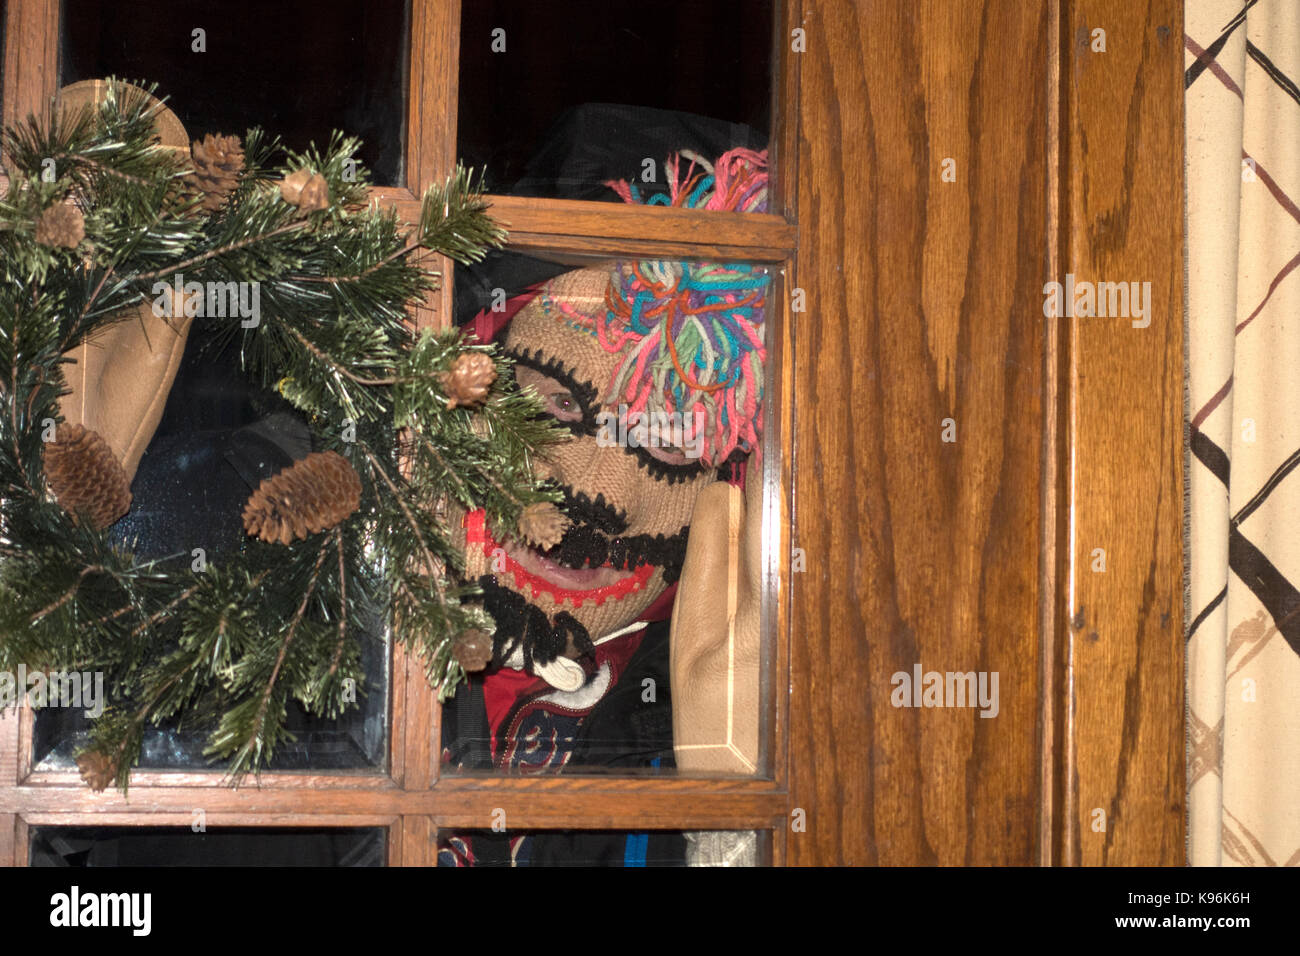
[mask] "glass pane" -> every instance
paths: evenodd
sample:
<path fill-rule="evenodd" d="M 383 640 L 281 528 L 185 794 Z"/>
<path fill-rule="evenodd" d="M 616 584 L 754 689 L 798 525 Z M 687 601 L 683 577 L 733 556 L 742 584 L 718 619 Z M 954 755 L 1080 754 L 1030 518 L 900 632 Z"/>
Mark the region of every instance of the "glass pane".
<path fill-rule="evenodd" d="M 203 548 L 209 561 L 238 548 L 245 539 L 241 516 L 245 501 L 258 482 L 306 453 L 311 438 L 306 423 L 280 395 L 254 385 L 239 369 L 236 349 L 215 347 L 221 329 L 195 327 L 189 337 L 182 363 L 166 403 L 163 416 L 132 483 L 132 510 L 110 529 L 113 542 L 143 558 L 190 554 L 194 548 Z M 389 660 L 382 616 L 375 610 L 361 644 L 367 684 L 358 687 L 357 704 L 334 721 L 309 715 L 295 701 L 288 704 L 288 727 L 297 738 L 277 748 L 271 767 L 278 770 L 381 770 L 386 766 Z M 90 720 L 81 708 L 46 708 L 36 714 L 33 761 L 38 770 L 72 768 L 74 752 L 88 739 Z M 146 732 L 140 767 L 156 769 L 207 769 L 210 765 L 202 753 L 207 731 L 173 721 L 167 727 Z"/>
<path fill-rule="evenodd" d="M 130 827 L 33 827 L 30 832 L 30 865 L 45 867 L 183 866 L 238 866 L 383 867 L 386 862 L 386 829 L 377 827 L 337 829 L 277 828 L 213 828 L 197 833 L 188 828 Z"/>
<path fill-rule="evenodd" d="M 490 190 L 498 193 L 618 202 L 604 181 L 635 177 L 650 189 L 664 189 L 663 161 L 671 151 L 692 150 L 711 160 L 733 147 L 765 149 L 769 137 L 774 14 L 772 0 L 669 0 L 651 5 L 629 0 L 573 0 L 561 5 L 500 0 L 476 0 L 462 5 L 460 60 L 458 153 L 467 165 L 486 168 Z"/>
<path fill-rule="evenodd" d="M 584 866 L 609 867 L 756 866 L 770 863 L 769 834 L 765 831 L 652 831 L 636 832 L 571 830 L 510 832 L 472 831 L 440 831 L 438 842 L 438 865 L 450 867 L 487 866 Z"/>
<path fill-rule="evenodd" d="M 663 774 L 683 771 L 752 774 L 761 767 L 763 661 L 756 566 L 761 546 L 760 478 L 756 472 L 747 497 L 741 489 L 764 422 L 766 303 L 774 267 L 750 264 L 545 258 L 503 252 L 456 276 L 457 312 L 477 334 L 502 342 L 521 385 L 535 389 L 571 439 L 546 452 L 538 468 L 558 486 L 570 525 L 550 548 L 524 545 L 517 536 L 485 528 L 475 515 L 468 516 L 468 575 L 484 588 L 484 604 L 497 622 L 493 663 L 460 688 L 443 712 L 443 763 L 448 772 Z M 729 554 L 730 497 L 753 503 L 743 527 L 753 552 Z M 733 560 L 741 587 L 734 633 L 727 630 L 728 567 Z M 676 634 L 669 623 L 676 605 L 680 610 Z"/>
<path fill-rule="evenodd" d="M 370 0 L 363 4 L 334 5 L 308 0 L 168 0 L 164 10 L 155 0 L 63 0 L 60 85 L 109 76 L 155 82 L 194 140 L 208 134 L 237 134 L 258 125 L 280 135 L 288 147 L 300 150 L 312 141 L 324 145 L 335 128 L 364 139 L 361 158 L 377 185 L 403 185 L 408 4 L 402 0 Z"/>

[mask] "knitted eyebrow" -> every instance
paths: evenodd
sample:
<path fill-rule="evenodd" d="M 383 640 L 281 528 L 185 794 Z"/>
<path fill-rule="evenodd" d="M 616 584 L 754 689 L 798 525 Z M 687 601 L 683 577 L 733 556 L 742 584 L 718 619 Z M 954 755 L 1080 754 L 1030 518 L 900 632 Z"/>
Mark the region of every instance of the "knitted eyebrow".
<path fill-rule="evenodd" d="M 592 383 L 580 380 L 576 376 L 576 368 L 565 364 L 556 359 L 543 357 L 541 350 L 507 350 L 505 354 L 518 364 L 522 365 L 561 383 L 578 401 L 582 411 L 582 421 L 568 422 L 556 419 L 576 435 L 595 435 L 597 431 L 596 412 L 598 393 L 596 388 Z"/>

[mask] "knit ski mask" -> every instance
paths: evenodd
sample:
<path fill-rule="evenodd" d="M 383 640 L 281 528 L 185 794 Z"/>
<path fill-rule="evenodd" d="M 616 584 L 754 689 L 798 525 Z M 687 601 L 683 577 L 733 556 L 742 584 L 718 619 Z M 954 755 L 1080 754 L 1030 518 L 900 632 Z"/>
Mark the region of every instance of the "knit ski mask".
<path fill-rule="evenodd" d="M 515 540 L 494 541 L 478 514 L 469 517 L 468 572 L 484 585 L 487 608 L 497 622 L 495 660 L 532 670 L 559 657 L 581 657 L 597 643 L 634 623 L 680 574 L 691 514 L 700 490 L 716 480 L 721 464 L 752 449 L 761 430 L 762 330 L 767 274 L 753 265 L 637 261 L 573 271 L 550 280 L 513 318 L 503 341 L 521 387 L 534 389 L 549 414 L 569 430 L 571 438 L 549 450 L 537 468 L 560 487 L 571 524 L 557 545 L 543 552 Z M 669 161 L 671 204 L 704 208 L 761 209 L 766 193 L 765 154 L 736 149 L 711 167 L 694 156 L 685 170 L 676 156 Z M 629 201 L 639 201 L 633 185 L 611 183 Z"/>

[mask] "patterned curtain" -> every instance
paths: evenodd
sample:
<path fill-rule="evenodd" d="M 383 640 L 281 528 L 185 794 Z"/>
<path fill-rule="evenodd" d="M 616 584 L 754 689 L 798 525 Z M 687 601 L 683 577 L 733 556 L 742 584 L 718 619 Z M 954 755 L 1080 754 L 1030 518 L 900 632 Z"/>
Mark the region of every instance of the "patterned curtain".
<path fill-rule="evenodd" d="M 1188 179 L 1189 469 L 1188 741 L 1189 861 L 1192 865 L 1300 866 L 1300 273 L 1300 1 L 1283 0 L 1187 0 L 1185 22 L 1186 146 Z"/>

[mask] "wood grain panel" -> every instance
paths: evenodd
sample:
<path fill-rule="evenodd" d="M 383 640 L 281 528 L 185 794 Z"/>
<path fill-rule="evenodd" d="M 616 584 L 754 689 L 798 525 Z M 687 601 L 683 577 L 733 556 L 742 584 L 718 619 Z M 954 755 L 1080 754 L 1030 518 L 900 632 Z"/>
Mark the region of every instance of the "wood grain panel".
<path fill-rule="evenodd" d="M 272 790 L 213 788 L 137 788 L 126 799 L 117 793 L 92 794 L 83 786 L 32 788 L 0 788 L 0 814 L 22 807 L 25 818 L 56 818 L 70 826 L 111 820 L 150 825 L 171 815 L 189 815 L 199 806 L 209 815 L 236 815 L 248 825 L 310 825 L 315 818 L 356 817 L 435 816 L 440 825 L 466 827 L 490 826 L 493 809 L 504 808 L 512 828 L 562 827 L 661 828 L 766 828 L 785 818 L 787 799 L 784 793 L 731 786 L 710 788 L 708 782 L 678 788 L 648 787 L 649 781 L 630 780 L 603 787 L 573 786 L 575 779 L 512 781 L 503 786 L 488 780 L 473 788 L 440 788 L 436 791 L 368 790 Z"/>
<path fill-rule="evenodd" d="M 1078 281 L 1151 282 L 1150 327 L 1136 329 L 1129 318 L 1075 318 L 1069 321 L 1069 455 L 1066 492 L 1072 518 L 1072 538 L 1062 546 L 1061 578 L 1068 583 L 1058 645 L 1059 721 L 1063 738 L 1057 856 L 1066 864 L 1181 865 L 1184 861 L 1184 789 L 1182 571 L 1183 263 L 1182 4 L 1176 0 L 1067 0 L 1062 73 L 1064 160 L 1062 207 L 1067 246 L 1065 265 Z M 1105 30 L 1106 53 L 1093 51 L 1095 29 Z M 1105 549 L 1105 572 L 1094 571 L 1095 549 Z"/>
<path fill-rule="evenodd" d="M 799 97 L 801 55 L 794 52 L 790 40 L 793 30 L 801 26 L 803 5 L 802 0 L 782 0 L 777 6 L 773 37 L 772 61 L 774 69 L 772 96 L 774 121 L 769 146 L 769 213 L 784 216 L 787 221 L 795 222 L 797 206 L 798 141 L 800 124 Z"/>
<path fill-rule="evenodd" d="M 17 816 L 14 839 L 13 863 L 14 867 L 27 867 L 29 860 L 29 827 L 23 816 Z"/>
<path fill-rule="evenodd" d="M 397 818 L 373 813 L 339 814 L 326 813 L 307 815 L 300 813 L 288 813 L 253 816 L 230 812 L 212 812 L 196 804 L 194 809 L 204 809 L 203 824 L 208 827 L 251 827 L 255 826 L 348 828 L 355 827 L 389 827 L 397 825 Z M 22 819 L 29 826 L 114 826 L 184 827 L 189 830 L 195 821 L 195 815 L 192 809 L 188 811 L 168 811 L 152 813 L 145 819 L 140 814 L 124 813 L 105 813 L 92 816 L 37 812 L 25 814 Z"/>
<path fill-rule="evenodd" d="M 1042 283 L 1046 267 L 1046 49 L 1053 35 L 1046 7 L 998 0 L 963 4 L 826 0 L 804 6 L 807 52 L 801 54 L 797 285 L 807 292 L 808 312 L 793 316 L 795 421 L 793 546 L 806 549 L 807 572 L 792 574 L 791 784 L 793 805 L 806 811 L 806 830 L 789 834 L 786 853 L 793 864 L 1026 864 L 1036 862 L 1038 795 L 1039 574 L 1043 357 Z M 971 708 L 920 709 L 891 706 L 891 676 L 919 664 L 927 671 L 998 671 L 1000 712 L 987 720 Z M 941 182 L 943 159 L 956 161 L 956 183 Z M 945 418 L 955 420 L 956 442 L 940 440 Z"/>
<path fill-rule="evenodd" d="M 259 777 L 250 777 L 244 785 L 264 790 L 309 790 L 316 789 L 389 790 L 397 785 L 382 771 L 315 773 L 265 772 Z M 229 777 L 222 771 L 201 772 L 135 769 L 131 777 L 131 793 L 154 788 L 206 788 L 229 789 Z M 35 788 L 68 786 L 85 789 L 77 770 L 44 770 L 32 773 L 21 780 L 23 786 Z"/>
<path fill-rule="evenodd" d="M 18 819 L 16 814 L 0 814 L 0 867 L 9 867 L 15 864 L 17 827 Z"/>
<path fill-rule="evenodd" d="M 406 184 L 417 201 L 411 218 L 418 216 L 418 201 L 430 186 L 443 180 L 454 169 L 457 128 L 460 0 L 412 0 L 410 17 L 406 173 Z M 442 275 L 442 286 L 427 298 L 424 308 L 417 310 L 416 321 L 419 327 L 443 328 L 449 323 L 452 312 L 452 262 L 444 257 L 432 256 L 426 266 Z"/>
<path fill-rule="evenodd" d="M 436 865 L 436 830 L 430 817 L 419 815 L 410 815 L 401 818 L 400 825 L 394 828 L 394 834 L 389 849 L 389 865 L 416 867 Z"/>
<path fill-rule="evenodd" d="M 413 196 L 411 203 L 398 202 L 399 215 L 411 221 L 419 220 L 420 200 L 429 187 L 447 177 L 455 166 L 460 7 L 459 0 L 412 0 L 410 19 L 406 182 Z M 396 645 L 393 658 L 394 680 L 403 683 L 394 699 L 394 741 L 399 730 L 404 739 L 400 776 L 395 775 L 407 789 L 422 790 L 430 786 L 438 774 L 436 741 L 440 738 L 440 712 L 416 654 Z M 453 262 L 442 255 L 427 255 L 420 264 L 440 275 L 440 284 L 417 310 L 413 320 L 418 328 L 445 328 L 451 323 L 453 295 Z M 428 830 L 428 820 L 419 817 L 403 821 L 402 859 L 414 865 L 429 865 L 434 861 L 424 851 L 428 833 L 422 843 L 407 827 Z"/>
<path fill-rule="evenodd" d="M 0 786 L 14 786 L 22 779 L 21 764 L 21 751 L 19 742 L 22 717 L 20 708 L 15 705 L 0 710 Z"/>
<path fill-rule="evenodd" d="M 41 115 L 48 107 L 49 99 L 57 89 L 59 3 L 55 0 L 7 0 L 4 58 L 3 113 L 5 126 L 24 121 L 29 114 Z"/>
<path fill-rule="evenodd" d="M 1064 435 L 1068 434 L 1067 401 L 1063 401 L 1068 337 L 1061 322 L 1044 323 L 1044 356 L 1042 460 L 1043 464 L 1039 566 L 1040 570 L 1039 623 L 1040 658 L 1039 677 L 1039 804 L 1036 861 L 1043 866 L 1055 863 L 1055 831 L 1060 814 L 1059 776 L 1062 762 L 1057 755 L 1062 739 L 1059 709 L 1062 670 L 1058 665 L 1058 635 L 1062 633 L 1061 546 L 1068 540 L 1069 516 L 1062 476 L 1067 473 Z M 1061 153 L 1062 127 L 1061 68 L 1063 25 L 1060 0 L 1048 0 L 1049 41 L 1046 46 L 1047 120 L 1047 276 L 1063 274 L 1064 250 L 1061 203 Z"/>
<path fill-rule="evenodd" d="M 540 245 L 556 251 L 582 251 L 593 248 L 616 250 L 639 254 L 678 254 L 717 260 L 779 259 L 794 248 L 794 228 L 780 215 L 752 213 L 703 212 L 686 209 L 492 195 L 492 214 L 510 229 L 512 244 Z"/>

